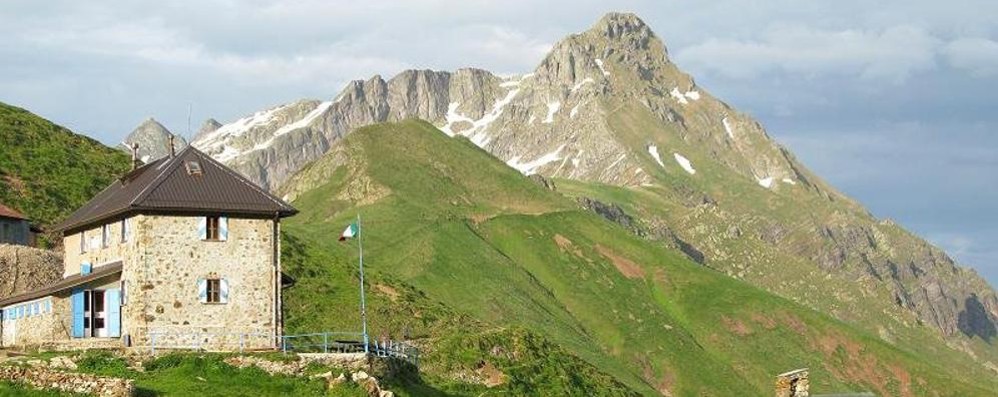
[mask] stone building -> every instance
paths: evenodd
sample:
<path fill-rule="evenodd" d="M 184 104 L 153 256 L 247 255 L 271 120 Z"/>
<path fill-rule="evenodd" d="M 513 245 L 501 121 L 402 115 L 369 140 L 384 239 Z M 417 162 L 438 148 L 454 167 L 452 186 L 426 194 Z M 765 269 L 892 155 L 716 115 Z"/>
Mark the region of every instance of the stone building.
<path fill-rule="evenodd" d="M 282 332 L 281 297 L 283 282 L 280 259 L 280 219 L 296 214 L 297 210 L 191 146 L 179 152 L 131 170 L 67 218 L 57 229 L 62 233 L 65 253 L 63 279 L 47 287 L 0 300 L 0 342 L 5 346 L 53 346 L 57 348 L 77 348 L 97 346 L 128 346 L 135 347 L 188 345 L 217 350 L 275 348 Z"/>
<path fill-rule="evenodd" d="M 24 215 L 17 211 L 0 203 L 0 244 L 10 244 L 30 246 L 35 246 L 35 236 L 40 230 L 30 224 L 30 222 Z"/>

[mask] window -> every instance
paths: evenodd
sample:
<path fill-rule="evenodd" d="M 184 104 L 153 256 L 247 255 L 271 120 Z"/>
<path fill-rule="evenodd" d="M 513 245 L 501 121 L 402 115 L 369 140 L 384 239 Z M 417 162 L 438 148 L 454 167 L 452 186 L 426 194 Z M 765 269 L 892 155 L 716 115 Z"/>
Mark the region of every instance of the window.
<path fill-rule="evenodd" d="M 185 164 L 188 174 L 194 176 L 198 176 L 202 175 L 202 169 L 200 163 L 196 161 L 189 161 Z"/>
<path fill-rule="evenodd" d="M 220 239 L 220 216 L 207 216 L 206 219 L 206 240 L 219 241 Z"/>
<path fill-rule="evenodd" d="M 207 303 L 221 303 L 221 279 L 208 279 L 206 293 L 207 291 Z"/>
<path fill-rule="evenodd" d="M 122 244 L 128 241 L 130 234 L 130 227 L 129 220 L 130 219 L 126 218 L 121 220 L 120 225 L 120 240 Z"/>
<path fill-rule="evenodd" d="M 87 252 L 86 231 L 81 231 L 80 234 L 80 252 L 83 253 Z"/>
<path fill-rule="evenodd" d="M 109 247 L 110 243 L 110 229 L 109 225 L 105 224 L 101 227 L 102 236 L 101 237 L 101 248 L 105 248 Z"/>

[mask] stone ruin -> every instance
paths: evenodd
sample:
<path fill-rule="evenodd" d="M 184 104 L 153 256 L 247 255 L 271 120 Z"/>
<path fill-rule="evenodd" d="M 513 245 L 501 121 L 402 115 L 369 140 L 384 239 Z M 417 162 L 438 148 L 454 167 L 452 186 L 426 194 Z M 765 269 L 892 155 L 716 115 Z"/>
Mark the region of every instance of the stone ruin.
<path fill-rule="evenodd" d="M 775 397 L 809 397 L 809 380 L 808 378 L 809 372 L 807 368 L 803 368 L 784 373 L 777 376 L 775 391 Z"/>

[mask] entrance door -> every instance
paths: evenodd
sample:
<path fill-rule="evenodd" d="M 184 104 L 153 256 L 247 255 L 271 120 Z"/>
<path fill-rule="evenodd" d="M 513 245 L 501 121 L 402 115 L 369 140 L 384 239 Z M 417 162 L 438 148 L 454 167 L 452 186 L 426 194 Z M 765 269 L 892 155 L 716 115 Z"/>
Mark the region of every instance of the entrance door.
<path fill-rule="evenodd" d="M 84 293 L 84 317 L 83 322 L 85 335 L 88 337 L 107 337 L 108 335 L 106 324 L 106 319 L 107 315 L 105 301 L 105 291 L 101 290 L 86 290 Z"/>

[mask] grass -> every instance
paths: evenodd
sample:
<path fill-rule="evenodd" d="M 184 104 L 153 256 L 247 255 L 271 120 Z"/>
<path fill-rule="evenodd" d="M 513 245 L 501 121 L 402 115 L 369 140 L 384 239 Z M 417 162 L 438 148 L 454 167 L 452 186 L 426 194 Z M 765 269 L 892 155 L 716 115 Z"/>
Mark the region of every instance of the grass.
<path fill-rule="evenodd" d="M 641 239 L 594 215 L 577 209 L 571 199 L 540 187 L 463 139 L 449 139 L 424 122 L 411 121 L 362 128 L 343 140 L 345 159 L 327 156 L 306 169 L 291 182 L 300 194 L 293 203 L 303 214 L 285 222 L 285 267 L 300 283 L 287 293 L 288 325 L 291 331 L 358 330 L 356 243 L 338 243 L 333 238 L 361 212 L 372 335 L 412 335 L 426 350 L 421 384 L 436 391 L 476 395 L 483 382 L 474 375 L 491 367 L 511 378 L 492 393 L 549 394 L 580 394 L 622 386 L 621 393 L 692 395 L 765 395 L 771 393 L 774 374 L 801 367 L 812 368 L 814 392 L 873 391 L 884 394 L 988 395 L 989 389 L 925 357 L 894 348 L 864 331 L 694 263 L 660 243 Z M 544 342 L 526 350 L 560 352 L 505 360 L 494 354 L 533 338 Z M 605 194 L 622 197 L 644 193 L 606 189 Z M 584 384 L 568 375 L 587 370 Z M 517 338 L 518 330 L 530 330 L 531 338 Z M 504 343 L 490 343 L 494 335 L 504 335 Z M 631 211 L 635 201 L 620 200 Z"/>
<path fill-rule="evenodd" d="M 0 202 L 22 212 L 36 223 L 44 227 L 51 226 L 87 201 L 117 177 L 127 171 L 130 163 L 127 155 L 118 150 L 107 147 L 92 139 L 79 135 L 19 108 L 0 103 Z"/>

